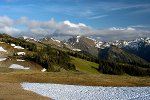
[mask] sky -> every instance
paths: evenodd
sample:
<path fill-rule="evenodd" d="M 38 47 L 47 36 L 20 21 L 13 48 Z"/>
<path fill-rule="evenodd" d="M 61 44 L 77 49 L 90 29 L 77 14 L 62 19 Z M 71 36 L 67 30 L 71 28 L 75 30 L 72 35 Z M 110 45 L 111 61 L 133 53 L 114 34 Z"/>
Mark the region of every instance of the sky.
<path fill-rule="evenodd" d="M 83 35 L 95 38 L 103 41 L 123 39 L 131 39 L 139 37 L 150 37 L 150 0 L 0 0 L 0 32 L 5 33 L 16 36 L 27 35 L 36 37 L 51 36 L 57 36 L 61 37 L 66 36 L 70 36 Z"/>

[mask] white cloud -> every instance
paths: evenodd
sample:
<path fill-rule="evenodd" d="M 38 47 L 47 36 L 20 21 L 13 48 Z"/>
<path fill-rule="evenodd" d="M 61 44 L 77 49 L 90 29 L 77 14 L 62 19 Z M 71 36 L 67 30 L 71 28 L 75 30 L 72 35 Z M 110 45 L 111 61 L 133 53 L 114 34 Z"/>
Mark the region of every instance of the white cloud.
<path fill-rule="evenodd" d="M 72 27 L 76 28 L 83 27 L 87 27 L 85 24 L 81 23 L 76 24 L 69 22 L 71 21 L 66 20 L 65 22 L 64 20 L 64 24 L 69 26 Z"/>
<path fill-rule="evenodd" d="M 149 26 L 141 25 L 134 25 L 129 27 L 136 28 L 140 28 L 147 27 Z"/>
<path fill-rule="evenodd" d="M 14 23 L 15 24 L 14 20 L 13 20 L 10 18 L 6 16 L 0 16 L 0 32 L 3 33 L 12 34 L 20 32 L 20 30 L 13 27 Z"/>
<path fill-rule="evenodd" d="M 3 33 L 12 34 L 10 35 L 21 32 L 20 30 L 12 27 L 6 26 L 0 28 L 0 32 Z"/>
<path fill-rule="evenodd" d="M 121 31 L 119 30 L 123 31 L 127 29 L 123 28 L 120 28 L 113 27 L 109 28 L 109 30 L 114 31 Z"/>
<path fill-rule="evenodd" d="M 150 31 L 141 29 L 136 27 L 129 26 L 125 28 L 119 27 L 114 27 L 103 29 L 94 29 L 91 27 L 82 23 L 78 23 L 76 24 L 69 21 L 68 20 L 60 22 L 55 21 L 53 18 L 47 21 L 41 21 L 31 20 L 26 17 L 21 17 L 20 19 L 16 20 L 12 20 L 11 18 L 4 16 L 0 16 L 0 32 L 6 33 L 14 35 L 24 35 L 38 37 L 43 37 L 48 35 L 58 37 L 56 36 L 62 37 L 67 36 L 82 35 L 95 37 L 95 38 L 103 40 L 128 39 L 139 37 L 143 37 L 150 36 Z M 22 25 L 26 28 L 24 29 L 16 28 L 16 26 L 21 26 Z"/>
<path fill-rule="evenodd" d="M 18 24 L 21 24 L 26 26 L 28 30 L 27 29 L 28 33 L 40 34 L 41 36 L 43 33 L 43 36 L 48 35 L 75 35 L 79 34 L 84 35 L 84 31 L 90 28 L 91 27 L 89 27 L 82 23 L 75 24 L 70 22 L 70 21 L 67 20 L 63 22 L 56 22 L 53 18 L 48 21 L 41 21 L 29 20 L 28 18 L 24 17 L 23 17 L 18 20 L 17 21 Z"/>
<path fill-rule="evenodd" d="M 145 30 L 137 29 L 131 27 L 123 28 L 112 27 L 112 28 L 100 30 L 97 30 L 93 36 L 97 38 L 100 37 L 102 41 L 103 40 L 107 41 L 110 40 L 121 40 L 119 39 L 125 40 L 132 39 L 140 37 L 150 37 L 150 31 Z"/>
<path fill-rule="evenodd" d="M 14 21 L 8 17 L 6 16 L 0 16 L 0 26 L 9 26 L 13 25 Z"/>
<path fill-rule="evenodd" d="M 128 27 L 127 30 L 130 31 L 135 31 L 137 29 L 131 28 L 133 27 Z"/>
<path fill-rule="evenodd" d="M 109 30 L 114 31 L 134 31 L 137 30 L 131 27 L 124 28 L 118 27 L 119 28 L 115 27 L 111 27 L 110 29 L 109 27 Z"/>

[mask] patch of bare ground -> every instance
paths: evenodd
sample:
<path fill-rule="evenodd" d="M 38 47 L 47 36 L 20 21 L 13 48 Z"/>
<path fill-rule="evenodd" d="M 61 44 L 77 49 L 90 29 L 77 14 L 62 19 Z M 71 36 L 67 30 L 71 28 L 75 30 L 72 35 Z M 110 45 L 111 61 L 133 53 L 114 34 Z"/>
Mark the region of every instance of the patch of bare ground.
<path fill-rule="evenodd" d="M 20 84 L 18 83 L 10 83 L 2 82 L 4 83 L 0 83 L 0 100 L 51 100 L 49 98 L 42 96 L 39 95 L 30 91 L 23 90 Z"/>

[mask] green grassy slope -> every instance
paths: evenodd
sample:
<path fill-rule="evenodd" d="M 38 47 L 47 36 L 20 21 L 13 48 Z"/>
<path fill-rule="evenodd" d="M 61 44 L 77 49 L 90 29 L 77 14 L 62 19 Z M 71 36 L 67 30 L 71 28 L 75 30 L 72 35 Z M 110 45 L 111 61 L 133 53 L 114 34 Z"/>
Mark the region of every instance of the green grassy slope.
<path fill-rule="evenodd" d="M 99 65 L 93 62 L 90 62 L 79 58 L 71 57 L 72 58 L 71 62 L 75 65 L 77 70 L 81 72 L 87 73 L 98 74 L 100 73 L 97 71 Z"/>

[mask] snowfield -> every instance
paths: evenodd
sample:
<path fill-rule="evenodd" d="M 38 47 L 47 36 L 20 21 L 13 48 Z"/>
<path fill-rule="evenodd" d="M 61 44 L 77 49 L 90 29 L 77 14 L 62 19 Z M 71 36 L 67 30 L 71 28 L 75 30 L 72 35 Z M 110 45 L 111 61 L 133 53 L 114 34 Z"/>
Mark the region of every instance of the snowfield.
<path fill-rule="evenodd" d="M 13 64 L 9 66 L 9 68 L 16 69 L 31 69 L 29 67 L 25 67 L 17 64 Z"/>
<path fill-rule="evenodd" d="M 85 86 L 67 85 L 57 84 L 39 83 L 28 83 L 24 82 L 26 83 L 21 83 L 23 89 L 32 91 L 41 95 L 57 100 L 149 100 L 150 98 L 150 87 L 103 87 Z"/>
<path fill-rule="evenodd" d="M 6 50 L 2 47 L 0 45 L 0 51 L 3 52 L 7 52 L 7 50 Z"/>

